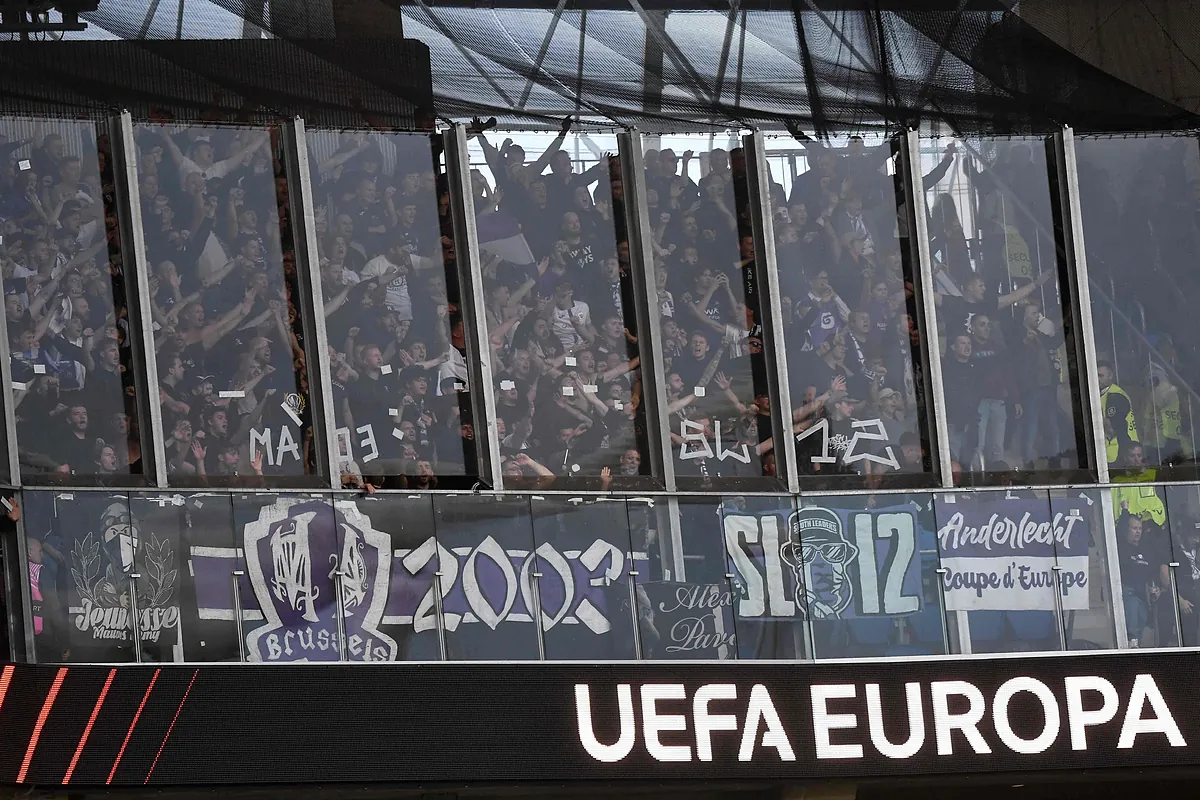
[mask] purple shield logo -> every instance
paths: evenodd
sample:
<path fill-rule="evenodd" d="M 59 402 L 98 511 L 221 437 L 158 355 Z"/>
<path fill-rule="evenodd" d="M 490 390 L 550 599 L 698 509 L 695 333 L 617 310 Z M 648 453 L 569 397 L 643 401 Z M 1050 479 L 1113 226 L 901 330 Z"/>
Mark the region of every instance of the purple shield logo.
<path fill-rule="evenodd" d="M 339 501 L 332 505 L 319 499 L 283 499 L 262 509 L 257 520 L 244 526 L 245 569 L 267 624 L 247 633 L 246 640 L 250 660 L 266 662 L 297 661 L 339 661 L 342 648 L 338 632 L 338 616 L 343 619 L 345 657 L 351 661 L 389 661 L 397 659 L 397 642 L 378 631 L 387 601 L 391 563 L 391 543 L 388 534 L 373 529 L 368 518 L 351 502 Z"/>

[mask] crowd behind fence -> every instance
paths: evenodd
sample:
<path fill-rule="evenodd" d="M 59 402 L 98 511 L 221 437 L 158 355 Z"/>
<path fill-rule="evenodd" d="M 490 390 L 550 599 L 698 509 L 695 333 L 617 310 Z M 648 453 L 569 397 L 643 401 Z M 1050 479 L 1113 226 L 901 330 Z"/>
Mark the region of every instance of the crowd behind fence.
<path fill-rule="evenodd" d="M 44 506 L 25 546 L 43 622 L 107 604 L 136 614 L 184 589 L 180 559 L 214 548 L 244 552 L 243 530 L 273 531 L 300 497 L 213 495 L 128 495 L 151 486 L 266 491 L 288 487 L 364 489 L 355 512 L 325 497 L 291 533 L 326 518 L 371 531 L 371 492 L 487 488 L 480 448 L 494 449 L 505 490 L 586 492 L 573 507 L 519 499 L 505 523 L 503 501 L 428 501 L 430 538 L 392 550 L 409 560 L 432 540 L 434 557 L 407 577 L 419 580 L 482 553 L 503 577 L 514 570 L 515 594 L 435 585 L 430 594 L 465 608 L 386 613 L 368 631 L 436 617 L 418 652 L 483 657 L 491 648 L 450 629 L 451 623 L 541 619 L 546 597 L 528 575 L 556 565 L 564 584 L 550 589 L 565 625 L 589 629 L 589 608 L 623 609 L 628 639 L 595 657 L 634 657 L 665 643 L 649 616 L 680 583 L 728 597 L 731 611 L 694 635 L 729 657 L 811 657 L 814 653 L 945 652 L 995 640 L 1023 649 L 1186 643 L 1195 638 L 1195 507 L 1189 488 L 1155 482 L 1195 479 L 1196 344 L 1189 323 L 1200 237 L 1200 153 L 1194 136 L 1075 137 L 1079 184 L 1065 186 L 1048 138 L 921 139 L 919 187 L 908 187 L 901 140 L 817 142 L 798 129 L 770 139 L 758 164 L 738 138 L 629 138 L 609 151 L 565 121 L 557 134 L 509 134 L 477 119 L 466 128 L 473 165 L 437 134 L 373 128 L 292 133 L 291 127 L 98 121 L 0 119 L 0 239 L 11 384 L 6 394 L 19 472 L 11 483 L 115 491 L 80 530 L 95 540 L 67 542 L 72 494 L 26 493 Z M 1088 484 L 1102 467 L 1115 488 L 1003 494 L 1010 506 L 1043 505 L 1054 582 L 1072 578 L 1032 606 L 969 603 L 941 572 L 956 514 L 954 495 L 878 494 L 881 489 Z M 330 622 L 295 589 L 244 587 L 246 621 L 268 620 L 280 595 L 313 626 Z M 596 493 L 661 489 L 667 473 L 671 487 L 715 496 L 650 512 L 627 500 L 606 507 Z M 800 495 L 733 499 L 732 490 L 780 491 L 781 447 L 793 447 Z M 889 574 L 903 517 L 937 542 L 912 534 L 914 572 Z M 568 544 L 578 523 L 626 529 L 579 566 L 592 543 Z M 155 525 L 193 526 L 201 517 L 221 542 L 166 540 Z M 230 617 L 227 598 L 196 611 L 191 631 Z M 818 531 L 851 530 L 865 518 L 877 538 L 824 541 Z M 260 556 L 282 570 L 299 551 L 272 541 Z M 817 597 L 807 582 L 848 581 L 848 597 Z M 1085 362 L 1079 314 L 1090 311 L 1096 359 Z M 943 410 L 950 461 L 939 463 L 934 408 Z M 178 630 L 169 650 L 124 655 L 173 661 L 186 648 Z M 542 622 L 533 641 L 538 658 L 560 651 Z M 490 386 L 469 355 L 471 336 L 484 343 Z M 467 169 L 470 197 L 454 197 L 452 161 Z M 804 490 L 862 491 L 823 507 Z M 607 581 L 597 597 L 569 595 L 575 580 L 598 581 Z M 1073 277 L 1087 276 L 1092 307 L 1080 310 Z M 1068 221 L 1063 192 L 1077 192 L 1082 218 Z M 1074 220 L 1085 234 L 1072 253 L 1065 227 Z M 1102 430 L 1103 452 L 1089 452 L 1089 425 Z M 402 650 L 413 629 L 380 636 Z M 70 652 L 69 636 L 54 635 L 48 651 Z M 328 363 L 328 385 L 313 385 L 318 362 Z M 884 570 L 871 580 L 851 560 Z M 455 204 L 470 207 L 470 237 Z M 348 591 L 331 577 L 326 598 Z M 892 581 L 888 598 L 870 580 Z"/>

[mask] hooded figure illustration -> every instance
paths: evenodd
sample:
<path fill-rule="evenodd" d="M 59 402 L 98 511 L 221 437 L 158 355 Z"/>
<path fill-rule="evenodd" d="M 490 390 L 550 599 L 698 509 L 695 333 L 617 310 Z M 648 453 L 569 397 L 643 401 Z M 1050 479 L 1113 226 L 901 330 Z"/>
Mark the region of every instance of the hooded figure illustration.
<path fill-rule="evenodd" d="M 113 604 L 128 605 L 128 596 L 129 575 L 134 572 L 136 555 L 139 547 L 139 534 L 131 519 L 128 506 L 122 502 L 114 502 L 106 508 L 101 517 L 102 549 L 106 563 L 104 581 L 98 594 L 109 597 Z"/>
<path fill-rule="evenodd" d="M 800 611 L 814 619 L 837 619 L 851 606 L 853 599 L 853 585 L 847 572 L 850 565 L 858 556 L 858 548 L 844 536 L 842 520 L 835 512 L 824 508 L 810 507 L 794 512 L 789 521 L 789 537 L 781 548 L 781 558 L 791 567 L 796 584 L 796 602 Z"/>

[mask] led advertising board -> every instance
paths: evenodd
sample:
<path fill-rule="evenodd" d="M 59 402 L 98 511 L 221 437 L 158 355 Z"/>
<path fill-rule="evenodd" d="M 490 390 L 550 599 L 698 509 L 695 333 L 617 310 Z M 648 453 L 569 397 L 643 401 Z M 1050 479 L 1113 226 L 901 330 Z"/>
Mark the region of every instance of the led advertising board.
<path fill-rule="evenodd" d="M 762 779 L 852 778 L 1200 764 L 1199 653 L 1154 653 L 817 663 L 445 664 L 67 667 L 10 665 L 0 668 L 0 782 L 60 786 L 369 782 Z"/>

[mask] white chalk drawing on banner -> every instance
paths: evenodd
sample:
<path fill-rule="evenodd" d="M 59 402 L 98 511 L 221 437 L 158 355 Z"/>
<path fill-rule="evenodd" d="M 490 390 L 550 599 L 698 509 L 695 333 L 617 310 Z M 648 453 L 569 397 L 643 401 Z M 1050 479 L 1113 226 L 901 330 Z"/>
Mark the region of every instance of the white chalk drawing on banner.
<path fill-rule="evenodd" d="M 304 437 L 293 434 L 289 426 L 285 425 L 280 427 L 277 434 L 270 428 L 259 429 L 253 428 L 249 431 L 249 441 L 251 461 L 256 457 L 261 446 L 268 466 L 277 467 L 282 466 L 287 455 L 297 462 L 301 461 L 300 448 L 297 439 Z M 306 399 L 298 393 L 292 392 L 287 394 L 279 405 L 298 430 L 302 425 L 301 415 L 306 410 Z"/>
<path fill-rule="evenodd" d="M 543 632 L 560 625 L 582 625 L 597 635 L 607 634 L 612 628 L 605 602 L 605 589 L 628 576 L 626 551 L 609 542 L 597 538 L 585 549 L 560 551 L 547 541 L 534 550 L 505 548 L 492 536 L 487 536 L 478 545 L 448 548 L 431 537 L 415 548 L 394 551 L 405 572 L 397 574 L 397 583 L 411 582 L 422 588 L 417 578 L 434 570 L 441 571 L 440 582 L 429 580 L 414 607 L 397 607 L 383 620 L 385 624 L 411 625 L 417 633 L 436 629 L 437 590 L 440 583 L 443 624 L 448 632 L 455 632 L 462 624 L 481 623 L 494 630 L 504 622 L 533 622 L 531 610 L 538 606 L 534 599 L 533 574 L 540 571 L 541 620 Z M 562 598 L 557 608 L 546 608 L 551 583 L 555 586 L 555 595 Z M 633 553 L 633 559 L 647 559 L 645 554 Z M 395 592 L 397 596 L 410 596 L 405 592 Z"/>
<path fill-rule="evenodd" d="M 105 509 L 101 521 L 102 531 L 98 539 L 90 532 L 75 541 L 70 557 L 70 573 L 79 598 L 79 605 L 70 609 L 74 626 L 80 632 L 91 635 L 94 640 L 129 641 L 131 631 L 129 586 L 136 582 L 139 638 L 145 642 L 158 643 L 164 630 L 174 629 L 179 623 L 179 607 L 175 597 L 179 571 L 175 564 L 175 552 L 169 541 L 152 533 L 145 539 L 131 518 L 125 502 L 114 502 Z M 131 581 L 135 568 L 141 572 L 140 581 Z"/>
<path fill-rule="evenodd" d="M 879 419 L 850 421 L 854 435 L 836 434 L 831 436 L 828 420 L 823 418 L 794 438 L 799 443 L 820 432 L 822 445 L 820 454 L 810 458 L 813 464 L 836 464 L 839 456 L 830 454 L 831 449 L 839 454 L 843 464 L 848 466 L 861 462 L 870 462 L 897 470 L 901 468 L 892 446 L 888 444 L 888 437 L 883 421 Z M 720 419 L 714 422 L 712 444 L 705 435 L 703 424 L 681 418 L 679 458 L 683 461 L 715 457 L 719 462 L 731 458 L 745 464 L 750 463 L 751 457 L 748 445 L 743 443 L 736 449 L 724 448 Z M 884 442 L 883 454 L 871 452 L 863 446 L 872 442 Z"/>
<path fill-rule="evenodd" d="M 808 506 L 787 516 L 786 537 L 782 529 L 786 512 L 755 515 L 731 514 L 723 518 L 724 539 L 740 593 L 735 609 L 739 618 L 793 618 L 808 615 L 817 620 L 914 613 L 921 609 L 920 572 L 914 515 L 909 511 L 843 512 Z M 843 513 L 849 517 L 849 531 L 843 521 Z"/>
<path fill-rule="evenodd" d="M 860 443 L 873 442 L 888 442 L 888 437 L 883 421 L 879 419 L 865 420 L 851 420 L 851 426 L 855 432 L 850 438 L 843 434 L 830 435 L 829 419 L 823 418 L 816 423 L 794 437 L 797 444 L 819 432 L 821 436 L 821 454 L 810 459 L 813 464 L 827 463 L 832 464 L 837 463 L 838 457 L 829 455 L 831 449 L 839 453 L 843 464 L 850 465 L 864 461 L 887 466 L 894 470 L 900 470 L 900 465 L 891 446 L 887 445 L 883 448 L 884 456 L 867 451 L 857 452 Z"/>
<path fill-rule="evenodd" d="M 356 459 L 354 441 L 349 427 L 341 427 L 336 429 L 335 434 L 338 450 L 339 458 L 344 461 L 355 461 L 362 464 L 368 463 L 380 457 L 377 440 L 372 423 L 356 427 L 355 432 L 363 437 L 356 442 L 361 454 L 361 459 Z"/>
<path fill-rule="evenodd" d="M 336 501 L 332 507 L 324 501 L 294 498 L 261 508 L 258 519 L 243 526 L 246 573 L 267 624 L 248 632 L 246 640 L 251 661 L 339 661 L 338 614 L 342 615 L 347 659 L 354 661 L 392 661 L 397 657 L 397 642 L 379 631 L 388 597 L 391 563 L 390 536 L 373 528 L 370 521 L 352 502 Z"/>
<path fill-rule="evenodd" d="M 703 432 L 705 427 L 699 423 L 682 418 L 680 436 L 682 440 L 678 457 L 682 460 L 689 460 L 714 457 L 714 452 Z M 740 451 L 727 449 L 723 447 L 721 421 L 714 421 L 714 439 L 716 446 L 716 458 L 720 461 L 732 458 L 744 464 L 750 463 L 751 458 L 748 446 L 744 443 L 740 445 Z M 689 449 L 689 444 L 700 447 Z"/>
<path fill-rule="evenodd" d="M 269 466 L 281 466 L 286 456 L 290 455 L 297 462 L 301 460 L 299 445 L 287 426 L 280 428 L 277 439 L 274 438 L 272 429 L 268 428 L 263 430 L 251 429 L 249 434 L 250 442 L 251 460 L 255 457 L 260 446 L 265 454 L 266 462 Z M 273 442 L 278 445 L 273 447 Z"/>

